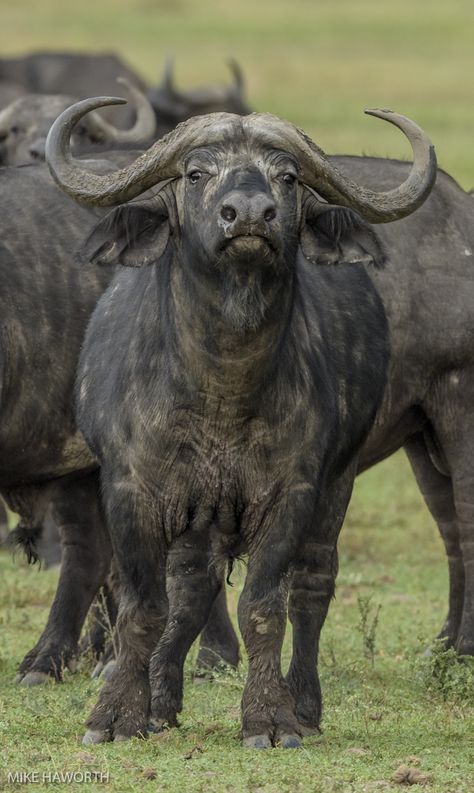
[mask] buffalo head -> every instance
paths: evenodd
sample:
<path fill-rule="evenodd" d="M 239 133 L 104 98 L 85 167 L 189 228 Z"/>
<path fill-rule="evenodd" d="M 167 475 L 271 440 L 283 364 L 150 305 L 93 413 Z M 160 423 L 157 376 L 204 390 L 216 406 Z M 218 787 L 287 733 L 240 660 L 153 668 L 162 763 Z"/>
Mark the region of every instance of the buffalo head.
<path fill-rule="evenodd" d="M 47 144 L 47 158 L 54 177 L 64 190 L 78 200 L 102 206 L 126 202 L 153 187 L 153 195 L 119 208 L 99 224 L 85 247 L 85 258 L 100 263 L 120 263 L 131 266 L 156 262 L 171 247 L 189 280 L 210 287 L 218 297 L 223 315 L 235 329 L 257 327 L 276 293 L 290 286 L 294 272 L 299 247 L 308 260 L 319 263 L 379 261 L 383 254 L 368 222 L 388 222 L 405 216 L 416 209 L 429 194 L 436 175 L 436 161 L 430 141 L 412 121 L 388 111 L 370 111 L 374 115 L 389 120 L 406 133 L 416 157 L 410 175 L 400 187 L 380 194 L 358 186 L 343 176 L 305 134 L 287 122 L 267 114 L 254 114 L 244 117 L 221 113 L 190 119 L 160 141 L 128 167 L 107 176 L 93 174 L 74 161 L 70 153 L 69 136 L 79 118 L 92 109 L 118 99 L 85 100 L 63 114 L 52 127 Z"/>
<path fill-rule="evenodd" d="M 20 165 L 44 159 L 45 142 L 50 127 L 59 114 L 75 102 L 76 98 L 64 95 L 28 94 L 16 99 L 0 112 L 0 165 Z M 136 146 L 147 144 L 155 137 L 156 121 L 152 107 L 142 92 L 122 78 L 118 81 L 127 86 L 135 105 L 137 115 L 135 123 L 131 129 L 121 130 L 116 128 L 97 113 L 90 113 L 75 129 L 72 138 L 72 147 L 76 154 L 86 153 L 99 144 L 104 146 L 129 144 Z"/>
<path fill-rule="evenodd" d="M 173 72 L 173 65 L 171 60 L 167 58 L 163 77 L 160 84 L 150 89 L 147 94 L 149 99 L 155 110 L 158 125 L 163 134 L 171 130 L 179 123 L 193 116 L 204 115 L 214 112 L 228 112 L 243 115 L 251 112 L 246 102 L 244 94 L 244 80 L 242 72 L 238 64 L 233 60 L 228 61 L 233 79 L 228 85 L 214 85 L 183 91 L 176 87 Z"/>

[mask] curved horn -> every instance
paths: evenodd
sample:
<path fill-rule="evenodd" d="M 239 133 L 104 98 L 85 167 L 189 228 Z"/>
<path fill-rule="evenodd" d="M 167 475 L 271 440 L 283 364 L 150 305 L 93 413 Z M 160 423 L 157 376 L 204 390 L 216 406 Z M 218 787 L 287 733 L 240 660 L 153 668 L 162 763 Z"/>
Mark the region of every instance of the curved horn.
<path fill-rule="evenodd" d="M 374 223 L 387 222 L 402 218 L 414 211 L 428 196 L 436 177 L 436 158 L 430 140 L 415 123 L 404 117 L 389 111 L 369 111 L 373 115 L 390 121 L 405 133 L 413 149 L 414 163 L 406 180 L 398 188 L 380 193 L 358 185 L 342 174 L 304 132 L 287 122 L 268 114 L 253 114 L 243 117 L 222 113 L 191 118 L 159 141 L 133 163 L 114 173 L 100 176 L 85 170 L 73 160 L 70 151 L 70 134 L 76 122 L 89 111 L 105 105 L 118 104 L 125 100 L 111 98 L 98 98 L 83 101 L 67 109 L 53 124 L 46 143 L 46 156 L 53 176 L 63 189 L 78 200 L 98 205 L 111 205 L 132 199 L 160 180 L 179 176 L 178 159 L 186 150 L 222 140 L 224 132 L 232 133 L 238 123 L 251 138 L 276 148 L 293 151 L 298 159 L 300 170 L 300 181 L 312 187 L 327 200 L 354 208 L 366 219 Z"/>
<path fill-rule="evenodd" d="M 229 123 L 230 114 L 218 113 L 206 116 L 194 117 L 182 123 L 166 136 L 155 142 L 155 144 L 127 167 L 106 175 L 100 175 L 81 166 L 80 161 L 74 160 L 70 148 L 70 137 L 75 124 L 87 113 L 98 108 L 112 105 L 125 104 L 126 100 L 114 97 L 99 97 L 80 101 L 65 110 L 54 122 L 47 137 L 45 150 L 47 162 L 53 177 L 63 190 L 77 200 L 86 203 L 103 206 L 110 206 L 126 202 L 139 195 L 160 181 L 180 176 L 177 162 L 180 155 L 186 150 L 206 144 L 210 138 L 214 140 L 218 139 L 221 126 Z"/>
<path fill-rule="evenodd" d="M 92 132 L 108 143 L 129 144 L 137 144 L 148 142 L 154 138 L 156 133 L 156 117 L 152 106 L 146 96 L 135 86 L 123 77 L 118 77 L 117 82 L 126 87 L 133 101 L 136 111 L 136 122 L 130 129 L 124 130 L 116 128 L 97 113 L 91 113 L 87 120 Z"/>
<path fill-rule="evenodd" d="M 406 117 L 388 110 L 367 110 L 366 113 L 390 122 L 404 132 L 412 148 L 414 159 L 408 178 L 400 186 L 385 192 L 378 192 L 359 185 L 343 174 L 327 158 L 323 151 L 301 130 L 286 122 L 275 120 L 280 128 L 283 140 L 293 145 L 301 166 L 300 180 L 313 188 L 331 203 L 336 203 L 352 207 L 368 221 L 374 223 L 383 223 L 403 218 L 417 209 L 429 195 L 435 181 L 437 172 L 437 163 L 433 145 L 428 137 L 419 126 Z"/>

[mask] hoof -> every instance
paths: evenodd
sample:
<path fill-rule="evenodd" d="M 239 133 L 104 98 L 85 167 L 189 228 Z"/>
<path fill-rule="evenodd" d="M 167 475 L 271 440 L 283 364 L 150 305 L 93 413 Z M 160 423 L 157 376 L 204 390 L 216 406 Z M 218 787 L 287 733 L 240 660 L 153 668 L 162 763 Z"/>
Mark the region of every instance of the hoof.
<path fill-rule="evenodd" d="M 25 687 L 29 687 L 48 684 L 53 682 L 53 678 L 47 674 L 42 672 L 29 672 L 18 681 L 20 685 Z"/>
<path fill-rule="evenodd" d="M 102 730 L 103 731 L 95 730 L 88 730 L 83 737 L 82 744 L 89 745 L 103 743 L 110 741 L 110 735 L 108 731 Z"/>
<path fill-rule="evenodd" d="M 119 734 L 116 734 L 113 739 L 115 743 L 120 742 L 126 742 L 132 739 L 130 738 L 132 737 Z"/>
<path fill-rule="evenodd" d="M 163 720 L 157 720 L 151 719 L 148 728 L 148 732 L 155 734 L 160 734 L 166 731 L 166 722 Z"/>
<path fill-rule="evenodd" d="M 256 749 L 267 749 L 272 747 L 270 739 L 265 733 L 261 735 L 251 736 L 247 737 L 242 740 L 242 744 L 243 748 Z"/>
<path fill-rule="evenodd" d="M 294 734 L 281 734 L 279 741 L 279 745 L 284 749 L 298 749 L 302 747 L 302 742 L 298 735 Z"/>

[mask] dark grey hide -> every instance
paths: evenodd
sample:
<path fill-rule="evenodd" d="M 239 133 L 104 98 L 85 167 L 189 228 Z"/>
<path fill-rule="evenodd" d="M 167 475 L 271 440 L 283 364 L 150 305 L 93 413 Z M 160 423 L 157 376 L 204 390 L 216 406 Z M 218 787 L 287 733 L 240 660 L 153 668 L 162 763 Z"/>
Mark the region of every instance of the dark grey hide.
<path fill-rule="evenodd" d="M 80 208 L 57 189 L 44 166 L 0 169 L 0 189 L 2 208 L 0 215 L 0 276 L 1 280 L 0 375 L 0 491 L 12 509 L 20 514 L 20 524 L 14 535 L 33 558 L 45 519 L 53 518 L 62 539 L 63 553 L 59 585 L 46 627 L 38 643 L 27 655 L 20 666 L 19 675 L 25 684 L 44 682 L 48 677 L 60 680 L 65 667 L 74 664 L 80 632 L 90 604 L 109 573 L 111 554 L 110 544 L 98 497 L 97 463 L 76 427 L 72 394 L 79 351 L 88 319 L 98 299 L 112 278 L 112 270 L 81 268 L 73 257 L 102 211 Z M 131 155 L 116 152 L 113 162 L 96 163 L 96 168 L 111 169 Z M 97 629 L 90 640 L 96 653 L 103 648 L 104 638 Z M 237 662 L 237 641 L 232 635 L 225 645 L 233 647 L 234 656 L 225 660 Z M 219 625 L 228 623 L 225 607 Z"/>
<path fill-rule="evenodd" d="M 361 455 L 360 468 L 365 469 L 404 446 L 427 504 L 440 530 L 447 552 L 450 578 L 449 613 L 440 635 L 461 654 L 474 654 L 474 469 L 472 461 L 474 441 L 474 208 L 471 196 L 465 192 L 446 174 L 439 172 L 437 185 L 424 205 L 411 216 L 394 224 L 377 226 L 377 235 L 390 255 L 390 264 L 382 269 L 371 271 L 370 275 L 383 301 L 389 323 L 392 349 L 389 381 L 382 407 Z M 362 183 L 387 189 L 398 183 L 409 167 L 406 163 L 352 157 L 336 159 L 338 165 Z"/>
<path fill-rule="evenodd" d="M 291 570 L 295 584 L 290 615 L 299 629 L 294 598 L 303 598 L 312 622 L 322 625 L 333 586 L 317 568 L 327 561 L 333 574 L 336 563 L 335 538 L 351 493 L 357 453 L 370 428 L 383 394 L 388 356 L 388 331 L 383 307 L 363 264 L 380 264 L 384 256 L 369 227 L 351 210 L 319 204 L 297 181 L 297 160 L 290 154 L 250 138 L 236 120 L 217 145 L 191 151 L 183 161 L 185 177 L 171 183 L 153 200 L 122 206 L 96 228 L 85 248 L 84 258 L 100 264 L 124 264 L 95 310 L 84 344 L 78 381 L 79 424 L 101 465 L 102 492 L 123 588 L 118 621 L 120 651 L 117 667 L 90 718 L 86 743 L 146 734 L 150 717 L 153 730 L 174 723 L 181 707 L 183 662 L 190 646 L 206 621 L 227 561 L 242 552 L 249 553 L 248 572 L 239 607 L 239 621 L 249 658 L 249 674 L 243 697 L 242 736 L 248 746 L 297 746 L 302 731 L 318 729 L 321 704 L 311 648 L 313 712 L 306 714 L 304 693 L 282 678 L 280 659 Z"/>

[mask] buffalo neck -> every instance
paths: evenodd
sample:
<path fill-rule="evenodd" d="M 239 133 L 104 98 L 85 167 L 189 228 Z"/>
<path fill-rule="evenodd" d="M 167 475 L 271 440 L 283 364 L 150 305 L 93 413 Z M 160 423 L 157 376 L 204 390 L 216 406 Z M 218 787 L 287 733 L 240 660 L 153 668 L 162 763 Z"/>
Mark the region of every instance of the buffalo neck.
<path fill-rule="evenodd" d="M 216 277 L 202 277 L 188 266 L 176 261 L 171 269 L 169 285 L 172 334 L 169 340 L 180 369 L 189 388 L 210 396 L 239 400 L 258 395 L 271 381 L 277 370 L 281 344 L 290 324 L 294 277 L 289 270 L 274 276 L 264 294 L 266 309 L 257 327 L 233 328 L 224 316 L 225 295 L 220 279 Z"/>

